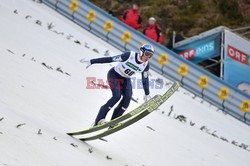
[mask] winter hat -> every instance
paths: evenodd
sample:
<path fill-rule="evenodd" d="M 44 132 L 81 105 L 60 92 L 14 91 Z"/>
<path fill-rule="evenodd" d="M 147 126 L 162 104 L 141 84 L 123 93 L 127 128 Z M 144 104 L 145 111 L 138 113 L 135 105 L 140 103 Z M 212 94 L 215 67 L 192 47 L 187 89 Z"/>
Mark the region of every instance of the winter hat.
<path fill-rule="evenodd" d="M 149 21 L 153 21 L 156 22 L 156 19 L 154 17 L 150 17 L 149 20 Z"/>

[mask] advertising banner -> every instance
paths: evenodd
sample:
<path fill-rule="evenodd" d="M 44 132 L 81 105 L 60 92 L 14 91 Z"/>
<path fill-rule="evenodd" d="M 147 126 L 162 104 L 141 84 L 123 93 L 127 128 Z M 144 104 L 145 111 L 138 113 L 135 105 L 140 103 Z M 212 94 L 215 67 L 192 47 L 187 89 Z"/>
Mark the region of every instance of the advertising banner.
<path fill-rule="evenodd" d="M 247 40 L 238 35 L 227 30 L 225 30 L 225 47 L 224 52 L 225 50 L 224 59 L 224 80 L 230 84 L 238 88 L 248 94 L 250 94 L 250 42 Z"/>
<path fill-rule="evenodd" d="M 180 55 L 181 56 L 195 63 L 198 63 L 208 59 L 211 58 L 215 57 L 220 56 L 221 51 L 220 42 L 220 38 L 221 34 L 219 33 L 217 33 L 210 36 L 205 37 L 201 39 L 196 40 L 187 44 L 174 48 L 174 51 Z"/>

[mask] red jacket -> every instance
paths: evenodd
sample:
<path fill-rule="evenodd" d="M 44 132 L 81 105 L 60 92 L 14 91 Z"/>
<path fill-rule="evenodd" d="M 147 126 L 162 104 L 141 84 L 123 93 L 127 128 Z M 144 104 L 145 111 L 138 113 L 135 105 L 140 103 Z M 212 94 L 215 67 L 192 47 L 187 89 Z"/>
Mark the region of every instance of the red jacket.
<path fill-rule="evenodd" d="M 151 26 L 149 25 L 147 25 L 143 32 L 143 34 L 144 34 L 153 40 L 162 44 L 164 40 L 164 37 L 161 32 L 161 29 L 158 24 L 155 23 L 155 24 Z"/>
<path fill-rule="evenodd" d="M 134 28 L 137 29 L 141 28 L 141 18 L 138 13 L 138 10 L 130 9 L 131 10 L 126 10 L 121 18 L 121 21 Z"/>

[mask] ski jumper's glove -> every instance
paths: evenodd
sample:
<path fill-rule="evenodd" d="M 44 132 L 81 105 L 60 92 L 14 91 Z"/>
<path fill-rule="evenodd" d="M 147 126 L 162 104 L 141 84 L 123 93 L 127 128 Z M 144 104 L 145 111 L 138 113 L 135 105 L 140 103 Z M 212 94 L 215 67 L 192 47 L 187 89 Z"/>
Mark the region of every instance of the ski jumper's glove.
<path fill-rule="evenodd" d="M 89 66 L 90 68 L 91 64 L 90 60 L 82 59 L 81 58 L 80 62 L 86 64 L 87 65 L 86 68 L 87 70 Z"/>
<path fill-rule="evenodd" d="M 145 102 L 149 100 L 151 97 L 150 95 L 144 95 L 144 100 Z"/>

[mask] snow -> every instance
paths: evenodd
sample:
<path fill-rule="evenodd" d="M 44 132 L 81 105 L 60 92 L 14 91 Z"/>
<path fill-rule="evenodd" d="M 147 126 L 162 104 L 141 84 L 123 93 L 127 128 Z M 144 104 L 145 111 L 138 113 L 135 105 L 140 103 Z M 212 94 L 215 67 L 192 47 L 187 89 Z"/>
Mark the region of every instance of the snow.
<path fill-rule="evenodd" d="M 173 165 L 226 165 L 230 166 L 239 165 L 249 165 L 250 159 L 250 147 L 242 148 L 238 146 L 242 144 L 250 145 L 250 130 L 248 126 L 235 119 L 181 88 L 158 110 L 131 126 L 105 138 L 108 142 L 99 140 L 87 142 L 82 142 L 64 133 L 82 129 L 91 126 L 100 107 L 110 98 L 111 94 L 109 90 L 101 89 L 86 89 L 86 77 L 95 77 L 99 79 L 106 79 L 106 73 L 114 64 L 92 65 L 88 70 L 79 60 L 83 58 L 88 59 L 103 56 L 108 49 L 109 55 L 118 55 L 120 51 L 84 30 L 46 6 L 30 0 L 1 0 L 0 5 L 0 117 L 0 165 L 18 166 L 71 165 L 77 166 L 84 165 L 93 166 L 118 165 L 138 166 Z M 151 89 L 151 96 L 164 93 L 169 86 L 164 84 L 171 82 L 163 77 L 164 83 L 163 89 Z M 134 89 L 134 97 L 142 104 L 143 90 Z M 186 123 L 175 119 L 176 115 L 183 115 L 187 118 Z M 151 70 L 151 79 L 163 78 Z M 129 110 L 139 105 L 132 101 Z M 55 26 L 50 30 L 46 27 L 51 23 Z M 226 138 L 229 142 L 221 140 L 221 137 Z M 36 24 L 37 20 L 41 21 L 41 25 Z M 56 70 L 58 68 L 62 69 L 63 73 Z M 190 122 L 196 123 L 191 127 Z M 168 115 L 172 107 L 171 116 Z M 77 45 L 76 41 L 82 43 Z M 97 49 L 99 53 L 92 50 Z M 107 119 L 111 118 L 109 113 Z"/>

